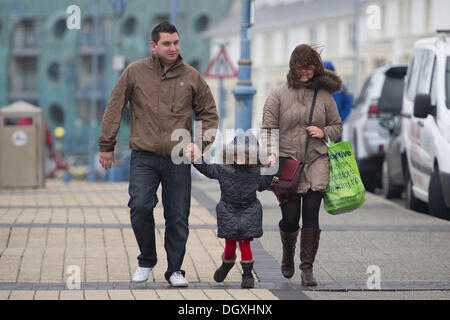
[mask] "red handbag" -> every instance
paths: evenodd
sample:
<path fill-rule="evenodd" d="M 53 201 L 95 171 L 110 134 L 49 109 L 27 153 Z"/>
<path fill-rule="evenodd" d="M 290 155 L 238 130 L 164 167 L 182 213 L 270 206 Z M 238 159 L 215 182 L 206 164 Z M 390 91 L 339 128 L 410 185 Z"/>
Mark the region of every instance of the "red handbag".
<path fill-rule="evenodd" d="M 300 183 L 301 176 L 304 166 L 305 165 L 301 162 L 292 158 L 280 157 L 279 160 L 279 169 L 277 174 L 273 177 L 272 182 L 268 189 L 272 191 L 277 194 L 284 194 L 297 193 L 298 187 Z M 317 94 L 317 88 L 314 93 L 309 119 L 308 126 L 312 125 L 312 118 L 316 100 Z M 307 150 L 309 142 L 309 134 L 307 133 L 305 145 L 305 160 L 306 158 Z"/>
<path fill-rule="evenodd" d="M 278 194 L 298 193 L 297 191 L 300 181 L 301 174 L 303 170 L 303 163 L 297 160 L 290 158 L 280 157 L 279 159 L 280 167 L 278 171 L 282 173 L 273 177 L 272 182 L 268 189 Z"/>

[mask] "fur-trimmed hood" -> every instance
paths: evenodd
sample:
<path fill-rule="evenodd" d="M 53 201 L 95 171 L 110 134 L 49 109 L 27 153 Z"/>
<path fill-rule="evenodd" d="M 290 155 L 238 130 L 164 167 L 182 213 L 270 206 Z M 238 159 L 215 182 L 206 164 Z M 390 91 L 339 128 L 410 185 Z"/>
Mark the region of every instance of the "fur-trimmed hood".
<path fill-rule="evenodd" d="M 335 72 L 325 69 L 323 75 L 315 75 L 311 80 L 306 83 L 301 83 L 295 80 L 294 76 L 292 75 L 291 71 L 288 73 L 287 78 L 288 86 L 291 88 L 297 88 L 304 87 L 308 89 L 323 89 L 327 91 L 331 94 L 342 91 L 342 81 L 340 77 Z"/>
<path fill-rule="evenodd" d="M 294 49 L 291 55 L 289 63 L 289 72 L 287 75 L 287 79 L 288 87 L 297 89 L 303 87 L 310 89 L 323 89 L 329 92 L 330 94 L 338 92 L 342 90 L 342 81 L 338 75 L 335 72 L 325 69 L 320 54 L 312 47 L 306 44 L 301 44 Z M 306 83 L 298 82 L 295 70 L 298 66 L 314 66 L 315 70 L 314 71 L 315 73 L 312 79 Z"/>

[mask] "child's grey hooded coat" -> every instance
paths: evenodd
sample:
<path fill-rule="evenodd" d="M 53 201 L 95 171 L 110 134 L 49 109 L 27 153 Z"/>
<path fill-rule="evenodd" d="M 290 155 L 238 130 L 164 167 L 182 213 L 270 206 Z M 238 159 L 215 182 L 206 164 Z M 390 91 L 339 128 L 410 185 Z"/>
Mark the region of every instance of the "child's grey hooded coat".
<path fill-rule="evenodd" d="M 221 192 L 221 197 L 220 201 L 216 206 L 218 233 L 218 237 L 233 240 L 244 240 L 254 238 L 261 237 L 263 233 L 262 222 L 262 207 L 256 195 L 256 191 L 262 191 L 266 190 L 272 181 L 273 175 L 260 175 L 260 167 L 252 167 L 244 165 L 230 164 L 207 164 L 204 162 L 201 164 L 194 164 L 195 168 L 208 177 L 219 181 Z"/>
<path fill-rule="evenodd" d="M 237 165 L 229 165 L 209 164 L 203 163 L 194 165 L 201 173 L 208 177 L 219 181 L 221 192 L 221 198 L 219 202 L 216 206 L 218 233 L 218 237 L 233 240 L 243 240 L 253 238 L 261 237 L 263 233 L 262 224 L 262 207 L 256 195 L 256 191 L 265 191 L 272 181 L 272 175 L 261 175 L 253 169 L 247 166 Z"/>

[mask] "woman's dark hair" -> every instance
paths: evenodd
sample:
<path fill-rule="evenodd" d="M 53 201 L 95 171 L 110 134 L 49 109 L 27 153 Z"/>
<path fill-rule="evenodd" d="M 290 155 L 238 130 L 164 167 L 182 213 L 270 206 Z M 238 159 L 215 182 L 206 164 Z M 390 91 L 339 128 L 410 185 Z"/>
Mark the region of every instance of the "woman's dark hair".
<path fill-rule="evenodd" d="M 163 21 L 153 28 L 151 35 L 151 40 L 157 44 L 160 39 L 160 33 L 170 33 L 168 34 L 178 33 L 178 32 L 175 26 L 167 21 Z"/>
<path fill-rule="evenodd" d="M 298 66 L 306 66 L 311 65 L 315 66 L 313 79 L 318 76 L 322 76 L 324 73 L 324 68 L 323 63 L 321 57 L 319 53 L 315 48 L 307 44 L 303 44 L 296 47 L 293 51 L 290 58 L 289 65 L 289 71 L 287 75 L 288 88 L 298 88 L 304 85 L 300 83 L 297 79 L 295 68 Z"/>
<path fill-rule="evenodd" d="M 295 69 L 296 65 L 304 66 L 311 65 L 315 66 L 315 75 L 323 75 L 324 69 L 323 63 L 320 55 L 317 50 L 313 47 L 307 44 L 303 44 L 296 47 L 292 53 L 290 59 L 289 63 L 289 67 L 291 70 Z"/>

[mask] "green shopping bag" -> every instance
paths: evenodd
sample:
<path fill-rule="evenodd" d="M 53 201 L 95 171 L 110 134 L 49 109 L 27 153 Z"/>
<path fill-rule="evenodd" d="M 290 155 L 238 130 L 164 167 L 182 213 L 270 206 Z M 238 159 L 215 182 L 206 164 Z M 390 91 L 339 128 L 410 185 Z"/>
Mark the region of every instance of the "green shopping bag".
<path fill-rule="evenodd" d="M 330 167 L 329 180 L 324 199 L 325 210 L 331 214 L 337 214 L 349 212 L 359 208 L 365 202 L 365 189 L 361 179 L 350 141 L 345 141 L 337 143 L 330 141 L 327 143 Z"/>

